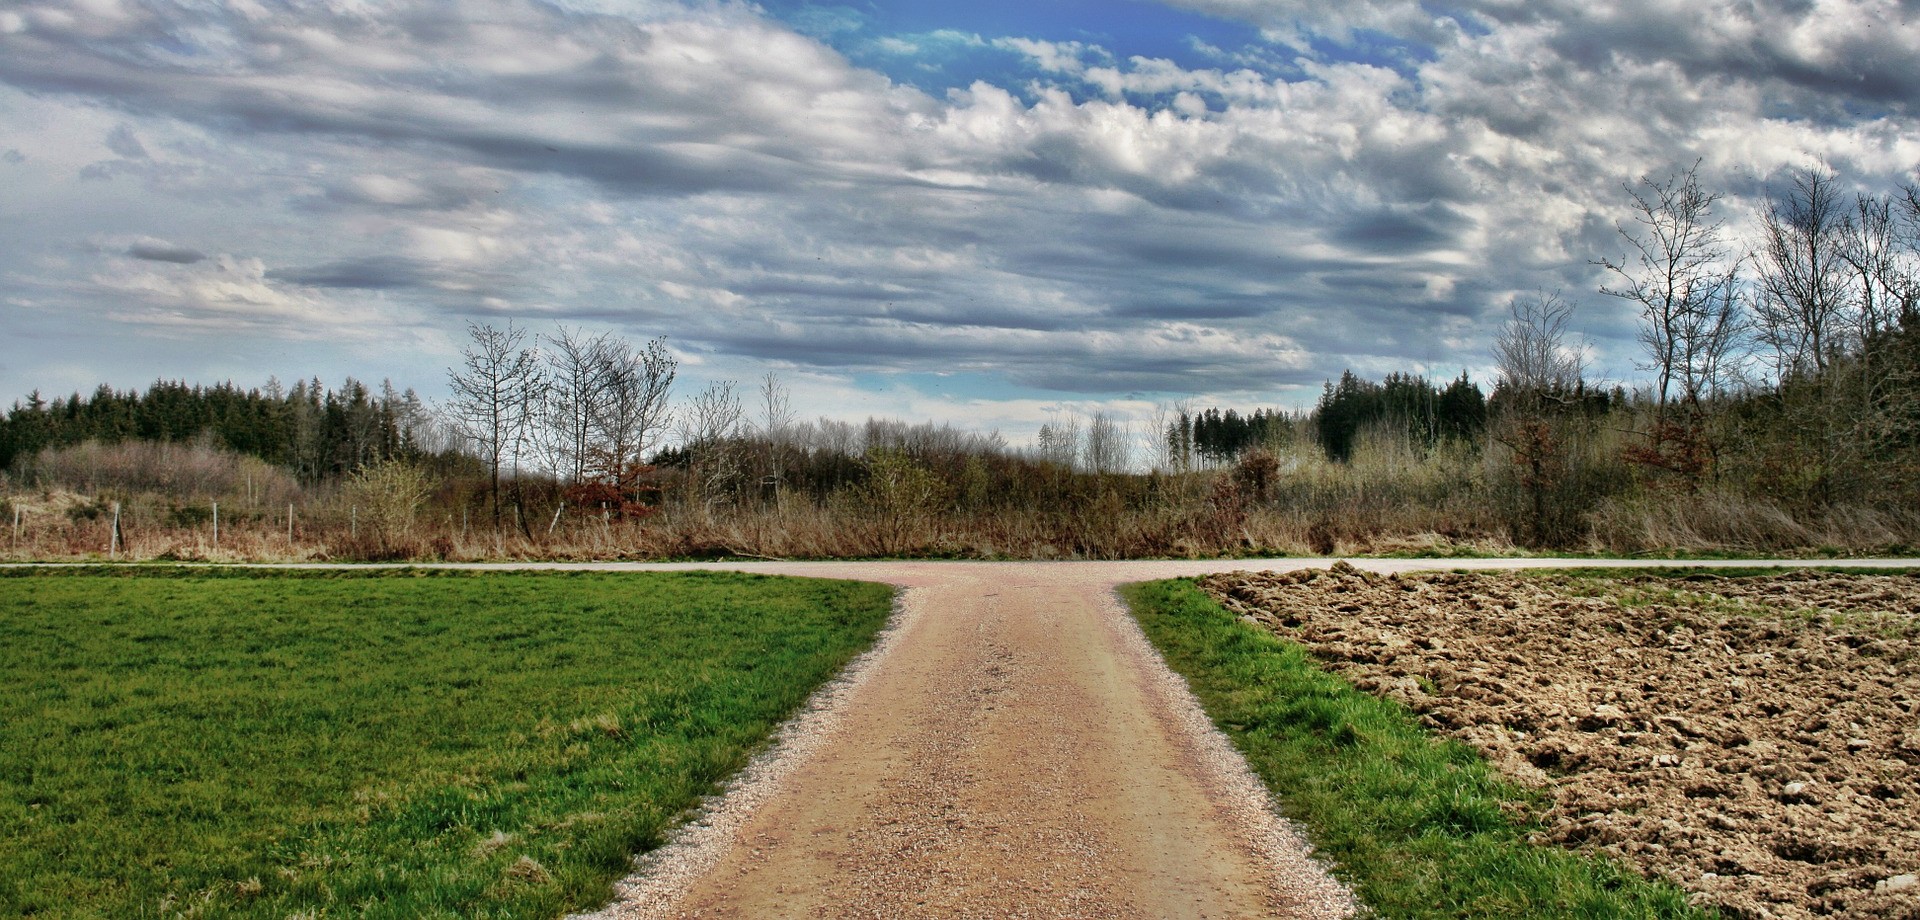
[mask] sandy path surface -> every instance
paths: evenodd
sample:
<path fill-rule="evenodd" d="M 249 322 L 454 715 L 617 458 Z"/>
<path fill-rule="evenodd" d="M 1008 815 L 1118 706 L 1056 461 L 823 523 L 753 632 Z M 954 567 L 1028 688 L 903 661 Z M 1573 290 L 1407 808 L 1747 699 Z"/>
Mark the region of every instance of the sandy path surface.
<path fill-rule="evenodd" d="M 1310 857 L 1300 839 L 1272 811 L 1261 788 L 1152 651 L 1112 594 L 1117 581 L 1141 577 L 1136 567 L 878 563 L 804 568 L 806 574 L 852 576 L 904 585 L 900 618 L 873 654 L 857 665 L 817 726 L 804 717 L 782 740 L 806 750 L 786 763 L 763 763 L 696 833 L 649 861 L 602 917 L 1330 917 L 1350 913 L 1349 897 Z"/>

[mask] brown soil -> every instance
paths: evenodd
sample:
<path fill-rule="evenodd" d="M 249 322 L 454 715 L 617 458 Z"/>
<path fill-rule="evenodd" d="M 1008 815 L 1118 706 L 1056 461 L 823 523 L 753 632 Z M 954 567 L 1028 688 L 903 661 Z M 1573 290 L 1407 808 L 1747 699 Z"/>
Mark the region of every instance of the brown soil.
<path fill-rule="evenodd" d="M 1920 576 L 1798 572 L 1773 576 L 1602 579 L 1506 574 L 1372 575 L 1338 564 L 1330 572 L 1212 575 L 1201 583 L 1230 608 L 1305 646 L 1360 687 L 1401 701 L 1430 725 L 1478 748 L 1509 776 L 1545 792 L 1540 839 L 1609 855 L 1671 880 L 1734 917 L 1920 917 Z"/>

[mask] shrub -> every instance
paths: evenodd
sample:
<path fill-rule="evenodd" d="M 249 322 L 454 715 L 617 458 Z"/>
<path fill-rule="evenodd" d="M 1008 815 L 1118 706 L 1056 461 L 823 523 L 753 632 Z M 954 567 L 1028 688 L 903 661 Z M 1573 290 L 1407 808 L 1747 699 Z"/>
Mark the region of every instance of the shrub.
<path fill-rule="evenodd" d="M 390 550 L 409 538 L 419 509 L 434 490 L 435 484 L 421 468 L 404 460 L 391 459 L 364 466 L 354 472 L 342 487 L 341 500 L 355 510 L 355 514 L 369 525 L 381 550 Z"/>
<path fill-rule="evenodd" d="M 902 451 L 891 449 L 877 449 L 866 455 L 867 480 L 859 491 L 861 507 L 874 519 L 883 554 L 895 554 L 909 549 L 909 537 L 918 523 L 945 510 L 952 502 L 951 488 L 946 481 Z"/>

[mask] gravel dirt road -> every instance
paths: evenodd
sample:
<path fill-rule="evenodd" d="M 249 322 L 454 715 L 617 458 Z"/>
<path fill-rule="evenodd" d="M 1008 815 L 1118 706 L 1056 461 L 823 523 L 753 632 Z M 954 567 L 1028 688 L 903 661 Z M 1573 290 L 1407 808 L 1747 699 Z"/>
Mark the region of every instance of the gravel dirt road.
<path fill-rule="evenodd" d="M 823 707 L 789 729 L 780 746 L 805 750 L 785 763 L 762 763 L 689 838 L 650 860 L 602 917 L 958 917 L 1338 917 L 1351 913 L 1350 897 L 1309 857 L 1300 838 L 1272 812 L 1264 791 L 1147 644 L 1112 593 L 1116 582 L 1143 578 L 1135 566 L 896 564 L 856 565 L 806 571 L 891 582 L 906 587 L 897 624 Z"/>
<path fill-rule="evenodd" d="M 1113 590 L 1120 583 L 1221 571 L 1326 565 L 1321 559 L 1217 562 L 1022 563 L 773 563 L 724 566 L 753 572 L 879 580 L 904 587 L 897 623 L 873 651 L 787 729 L 772 752 L 749 770 L 722 802 L 618 887 L 619 899 L 593 918 L 1141 917 L 1341 917 L 1354 912 L 1352 897 L 1309 856 L 1307 847 L 1126 614 Z M 1356 563 L 1373 570 L 1564 565 L 1565 561 L 1370 560 Z"/>

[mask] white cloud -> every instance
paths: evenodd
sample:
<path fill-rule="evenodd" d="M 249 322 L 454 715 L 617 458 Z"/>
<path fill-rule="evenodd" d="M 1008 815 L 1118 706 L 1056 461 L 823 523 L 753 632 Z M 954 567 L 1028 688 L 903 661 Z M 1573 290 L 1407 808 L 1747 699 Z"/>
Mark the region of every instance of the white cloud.
<path fill-rule="evenodd" d="M 1093 402 L 1124 392 L 1280 393 L 1351 367 L 1479 364 L 1504 291 L 1549 288 L 1585 297 L 1592 258 L 1610 250 L 1622 182 L 1703 159 L 1711 180 L 1735 185 L 1816 158 L 1869 182 L 1904 175 L 1920 162 L 1920 134 L 1910 118 L 1917 27 L 1891 3 L 1822 1 L 1805 9 L 1736 3 L 1472 3 L 1445 17 L 1414 1 L 1352 4 L 1194 0 L 1181 5 L 1252 22 L 1305 49 L 1201 49 L 1217 68 L 1115 54 L 1092 43 L 953 31 L 862 38 L 873 50 L 901 56 L 992 46 L 1024 56 L 1042 76 L 1030 86 L 977 82 L 937 98 L 856 66 L 823 43 L 739 5 L 482 3 L 320 7 L 79 4 L 23 0 L 0 17 L 0 112 L 27 184 L 13 187 L 45 222 L 0 230 L 0 271 L 12 300 L 60 301 L 138 325 L 210 330 L 267 341 L 373 338 L 389 327 L 458 329 L 461 315 L 561 318 L 669 337 L 714 373 L 748 377 L 764 361 L 825 377 L 964 371 Z M 120 260 L 64 280 L 42 266 L 93 241 Z M 1337 45 L 1366 35 L 1408 45 L 1407 54 L 1347 61 Z M 1631 347 L 1631 329 L 1599 329 L 1600 347 Z M 838 12 L 809 26 L 817 36 L 847 33 Z"/>
<path fill-rule="evenodd" d="M 1065 74 L 1081 74 L 1087 70 L 1087 58 L 1110 59 L 1111 55 L 1100 47 L 1076 41 L 1057 42 L 1015 37 L 993 39 L 991 44 L 995 47 L 1013 51 L 1026 57 L 1043 71 Z"/>
<path fill-rule="evenodd" d="M 392 334 L 395 314 L 364 304 L 356 304 L 269 280 L 265 264 L 259 260 L 222 255 L 198 264 L 165 269 L 140 268 L 115 260 L 88 280 L 98 289 L 118 296 L 116 305 L 108 308 L 105 315 L 117 322 L 143 327 L 148 333 L 175 336 L 234 336 L 269 335 L 278 339 L 297 341 L 347 338 L 366 342 Z"/>

